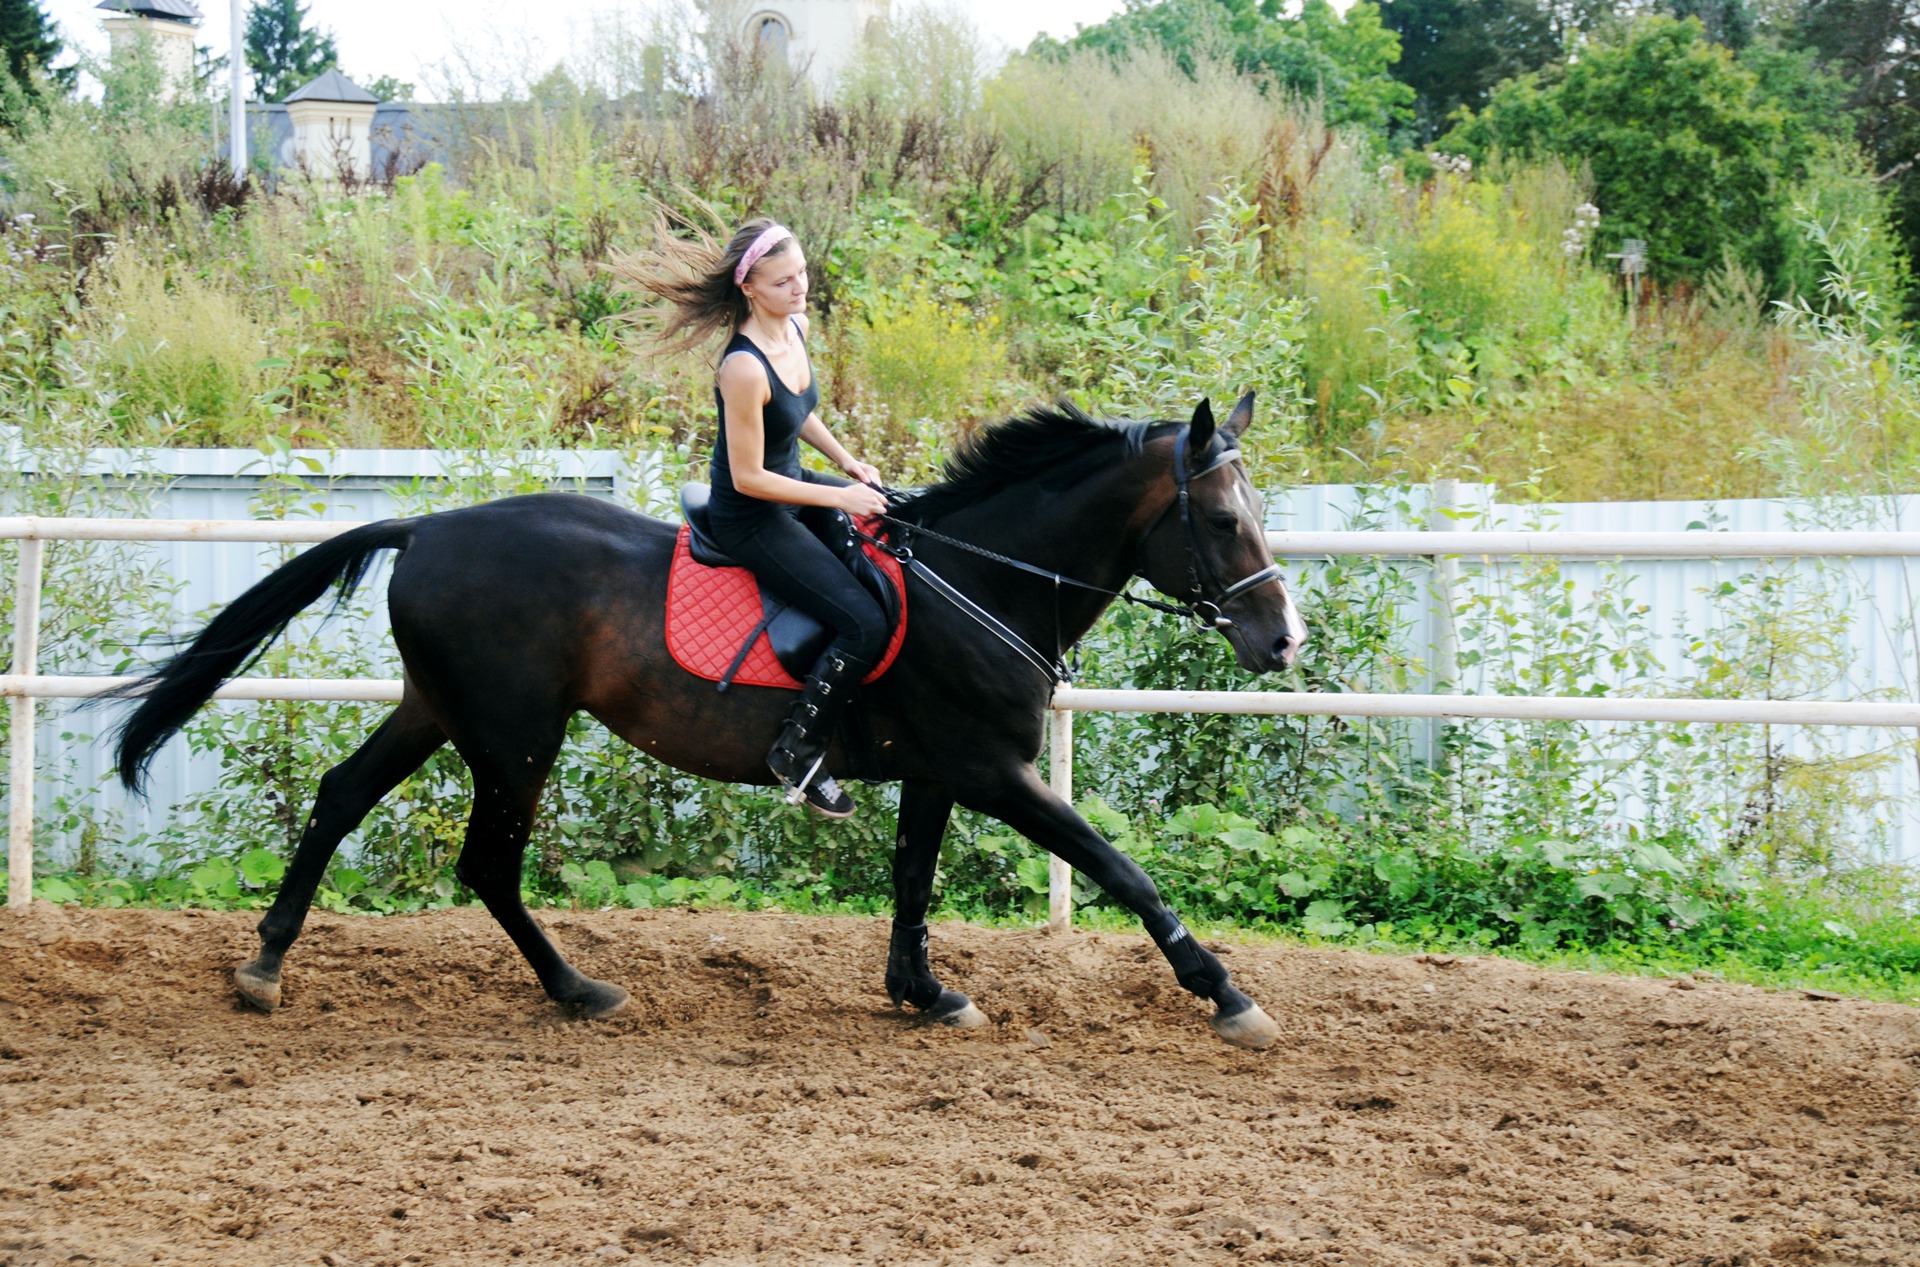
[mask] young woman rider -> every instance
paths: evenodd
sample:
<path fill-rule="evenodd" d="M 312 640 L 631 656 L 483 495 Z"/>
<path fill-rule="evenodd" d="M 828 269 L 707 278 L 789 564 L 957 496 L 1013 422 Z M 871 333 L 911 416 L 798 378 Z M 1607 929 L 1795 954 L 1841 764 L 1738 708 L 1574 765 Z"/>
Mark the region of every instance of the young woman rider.
<path fill-rule="evenodd" d="M 661 342 L 686 348 L 729 333 L 715 376 L 719 431 L 712 457 L 710 525 L 718 545 L 755 575 L 766 590 L 817 618 L 834 631 L 833 641 L 814 668 L 769 753 L 768 767 L 789 791 L 826 816 L 846 817 L 854 811 L 850 798 L 820 767 L 851 691 L 882 657 L 889 634 L 882 608 L 815 531 L 833 532 L 824 518 L 840 511 L 859 518 L 885 510 L 877 469 L 849 455 L 814 412 L 820 395 L 806 347 L 808 275 L 805 256 L 792 231 L 764 217 L 743 224 L 724 245 L 704 236 L 680 238 L 662 231 L 652 255 L 621 261 L 620 271 L 668 306 Z M 797 444 L 804 440 L 852 478 L 848 481 L 804 469 Z"/>

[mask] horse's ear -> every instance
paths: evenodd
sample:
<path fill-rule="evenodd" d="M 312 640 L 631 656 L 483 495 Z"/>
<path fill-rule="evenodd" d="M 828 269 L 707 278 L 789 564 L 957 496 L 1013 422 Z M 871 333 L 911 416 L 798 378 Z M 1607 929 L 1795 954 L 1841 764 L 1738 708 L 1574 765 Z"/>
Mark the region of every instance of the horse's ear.
<path fill-rule="evenodd" d="M 1195 410 L 1190 423 L 1190 436 L 1188 442 L 1188 452 L 1192 454 L 1204 453 L 1213 436 L 1215 429 L 1215 422 L 1212 412 L 1209 399 L 1203 398 Z"/>
<path fill-rule="evenodd" d="M 1238 400 L 1222 429 L 1229 441 L 1237 442 L 1252 421 L 1256 392 L 1249 390 Z"/>

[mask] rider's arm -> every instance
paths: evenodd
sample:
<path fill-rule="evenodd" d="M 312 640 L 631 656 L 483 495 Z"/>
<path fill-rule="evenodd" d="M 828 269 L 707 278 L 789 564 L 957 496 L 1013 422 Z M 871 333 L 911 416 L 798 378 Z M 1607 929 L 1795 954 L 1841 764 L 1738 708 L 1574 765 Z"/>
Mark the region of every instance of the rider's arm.
<path fill-rule="evenodd" d="M 876 483 L 879 477 L 876 469 L 855 459 L 830 432 L 815 412 L 809 415 L 799 434 L 800 438 L 825 456 L 846 474 L 863 483 Z"/>
<path fill-rule="evenodd" d="M 764 408 L 771 396 L 767 376 L 757 358 L 740 352 L 723 361 L 717 377 L 726 413 L 727 451 L 733 484 L 739 492 L 763 500 L 804 505 L 826 506 L 859 514 L 869 513 L 867 502 L 874 494 L 858 485 L 844 487 L 809 483 L 765 469 Z M 854 505 L 854 490 L 866 493 L 868 498 Z"/>

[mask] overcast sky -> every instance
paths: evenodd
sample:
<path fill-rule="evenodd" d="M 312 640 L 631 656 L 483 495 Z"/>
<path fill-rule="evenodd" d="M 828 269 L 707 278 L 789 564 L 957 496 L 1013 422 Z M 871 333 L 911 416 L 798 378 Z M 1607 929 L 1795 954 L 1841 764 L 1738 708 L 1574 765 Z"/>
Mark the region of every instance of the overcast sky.
<path fill-rule="evenodd" d="M 484 58 L 499 48 L 516 64 L 554 64 L 579 48 L 596 16 L 619 11 L 638 16 L 651 7 L 642 0 L 349 0 L 308 0 L 309 21 L 335 34 L 343 70 L 362 84 L 385 74 L 426 87 L 443 80 L 434 71 L 459 45 Z M 1121 0 L 968 0 L 963 7 L 986 38 L 1008 48 L 1022 48 L 1037 34 L 1071 35 L 1077 24 L 1094 24 L 1122 8 Z M 43 0 L 70 46 L 99 54 L 106 48 L 95 0 Z M 197 0 L 206 16 L 197 42 L 223 55 L 229 46 L 230 0 Z"/>

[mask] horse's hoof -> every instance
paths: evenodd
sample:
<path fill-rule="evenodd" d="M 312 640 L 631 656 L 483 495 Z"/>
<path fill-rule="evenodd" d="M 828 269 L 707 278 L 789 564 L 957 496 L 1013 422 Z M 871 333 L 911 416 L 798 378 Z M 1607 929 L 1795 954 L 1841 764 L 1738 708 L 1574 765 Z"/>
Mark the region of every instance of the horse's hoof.
<path fill-rule="evenodd" d="M 1218 1035 L 1230 1045 L 1251 1050 L 1263 1050 L 1274 1044 L 1280 1037 L 1280 1027 L 1257 1005 L 1251 1005 L 1238 1013 L 1225 1017 L 1216 1014 L 1209 1023 Z"/>
<path fill-rule="evenodd" d="M 588 980 L 576 996 L 567 1001 L 585 1019 L 601 1019 L 615 1015 L 626 1007 L 631 998 L 629 992 L 620 986 L 606 982 Z"/>
<path fill-rule="evenodd" d="M 949 1027 L 965 1029 L 977 1028 L 988 1024 L 988 1019 L 966 996 L 953 991 L 943 990 L 940 998 L 928 1013 L 929 1019 Z"/>
<path fill-rule="evenodd" d="M 233 975 L 237 991 L 245 1004 L 266 1013 L 276 1010 L 281 1001 L 281 986 L 277 974 L 270 975 L 260 970 L 254 961 L 249 961 L 238 966 Z"/>

